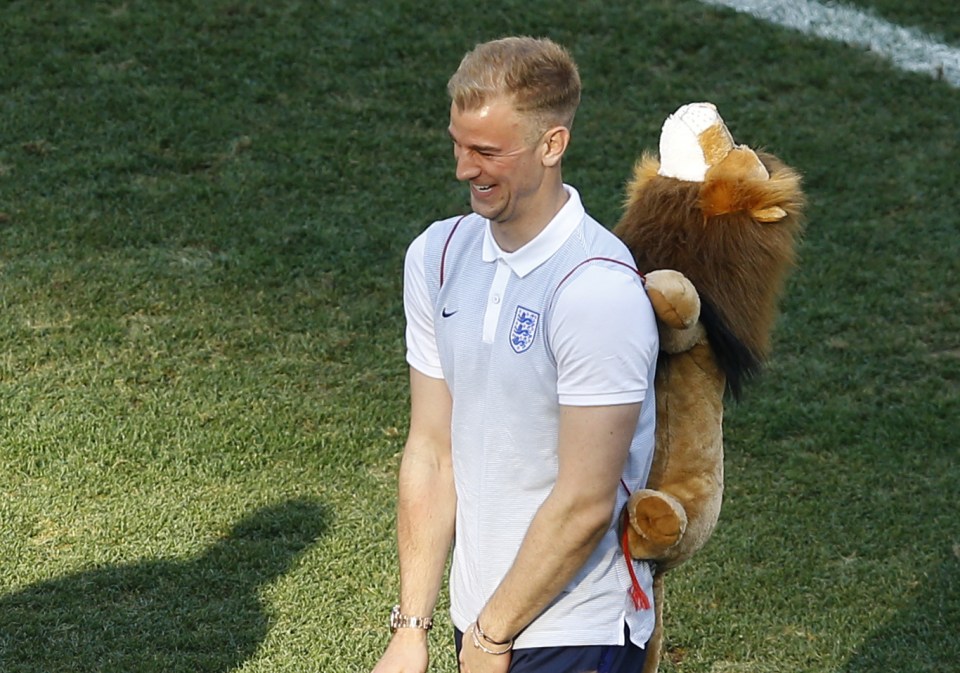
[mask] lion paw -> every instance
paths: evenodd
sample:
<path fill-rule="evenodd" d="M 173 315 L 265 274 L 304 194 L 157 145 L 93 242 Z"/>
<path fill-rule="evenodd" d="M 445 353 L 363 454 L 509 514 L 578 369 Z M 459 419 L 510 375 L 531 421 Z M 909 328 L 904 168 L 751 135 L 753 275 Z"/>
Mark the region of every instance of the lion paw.
<path fill-rule="evenodd" d="M 697 291 L 687 277 L 680 272 L 668 269 L 658 269 L 645 274 L 645 287 L 657 318 L 661 322 L 671 328 L 680 330 L 690 328 L 700 317 L 700 299 Z"/>
<path fill-rule="evenodd" d="M 660 559 L 666 552 L 680 541 L 686 528 L 687 520 L 686 514 L 680 502 L 666 493 L 648 489 L 644 489 L 633 493 L 627 505 L 629 523 L 628 534 L 628 542 L 631 554 L 635 559 Z"/>

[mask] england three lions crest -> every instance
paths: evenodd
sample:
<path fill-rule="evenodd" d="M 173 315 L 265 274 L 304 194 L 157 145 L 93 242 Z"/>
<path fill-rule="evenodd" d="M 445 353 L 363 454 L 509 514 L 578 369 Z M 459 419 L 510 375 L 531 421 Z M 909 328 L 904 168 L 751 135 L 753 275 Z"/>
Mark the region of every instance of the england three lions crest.
<path fill-rule="evenodd" d="M 523 353 L 531 347 L 535 339 L 540 317 L 539 313 L 518 305 L 511 329 L 510 340 L 511 346 L 516 353 Z"/>

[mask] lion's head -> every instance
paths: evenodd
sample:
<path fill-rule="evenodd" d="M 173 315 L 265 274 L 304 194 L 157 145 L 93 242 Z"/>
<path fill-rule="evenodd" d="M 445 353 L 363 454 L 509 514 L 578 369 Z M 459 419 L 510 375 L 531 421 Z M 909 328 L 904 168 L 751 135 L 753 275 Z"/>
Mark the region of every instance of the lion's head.
<path fill-rule="evenodd" d="M 688 277 L 701 295 L 703 322 L 731 392 L 738 396 L 743 378 L 756 372 L 769 353 L 770 337 L 777 310 L 777 301 L 786 277 L 795 262 L 795 246 L 802 228 L 803 193 L 799 174 L 772 155 L 736 145 L 712 104 L 686 105 L 668 119 L 661 135 L 660 160 L 647 153 L 639 160 L 627 188 L 625 212 L 614 231 L 631 250 L 642 273 L 658 269 L 675 269 Z"/>

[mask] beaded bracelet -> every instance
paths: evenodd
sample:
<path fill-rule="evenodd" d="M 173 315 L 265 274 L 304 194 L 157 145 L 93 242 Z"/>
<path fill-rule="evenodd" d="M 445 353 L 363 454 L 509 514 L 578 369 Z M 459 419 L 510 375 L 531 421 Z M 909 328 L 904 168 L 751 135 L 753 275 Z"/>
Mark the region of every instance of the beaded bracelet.
<path fill-rule="evenodd" d="M 483 645 L 480 640 L 476 623 L 474 625 L 471 629 L 471 632 L 475 649 L 479 649 L 488 654 L 495 655 L 503 655 L 508 653 L 512 650 L 513 644 L 512 638 L 509 642 L 508 646 L 502 650 L 493 650 Z"/>

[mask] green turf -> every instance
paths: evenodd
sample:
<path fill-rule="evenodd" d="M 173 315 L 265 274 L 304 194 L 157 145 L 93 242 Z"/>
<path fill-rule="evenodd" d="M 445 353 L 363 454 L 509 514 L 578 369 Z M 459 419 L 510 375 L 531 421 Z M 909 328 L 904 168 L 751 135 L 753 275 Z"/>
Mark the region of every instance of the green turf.
<path fill-rule="evenodd" d="M 739 140 L 773 151 L 804 174 L 810 203 L 800 268 L 789 284 L 770 368 L 726 416 L 727 497 L 720 525 L 707 549 L 669 576 L 665 673 L 956 671 L 960 660 L 960 432 L 960 221 L 955 204 L 960 172 L 960 91 L 921 75 L 901 73 L 873 53 L 802 37 L 732 12 L 685 0 L 479 3 L 298 1 L 4 2 L 0 30 L 0 672 L 366 671 L 387 641 L 384 622 L 397 590 L 393 518 L 396 470 L 407 424 L 400 272 L 405 246 L 430 220 L 464 211 L 467 197 L 453 175 L 444 84 L 463 52 L 480 40 L 511 33 L 550 35 L 572 48 L 586 85 L 565 172 L 595 216 L 612 226 L 619 215 L 624 183 L 639 152 L 655 148 L 662 118 L 685 101 L 713 100 Z M 866 3 L 885 16 L 956 39 L 960 29 L 953 2 Z M 447 616 L 440 610 L 432 671 L 455 672 Z"/>

